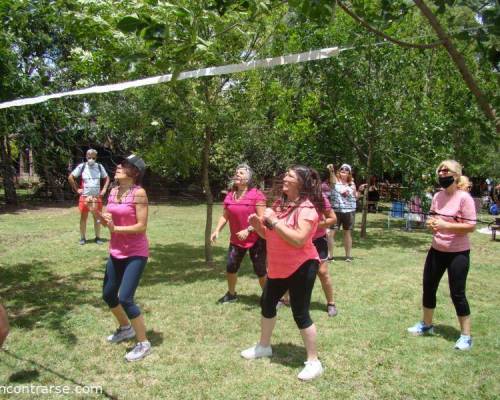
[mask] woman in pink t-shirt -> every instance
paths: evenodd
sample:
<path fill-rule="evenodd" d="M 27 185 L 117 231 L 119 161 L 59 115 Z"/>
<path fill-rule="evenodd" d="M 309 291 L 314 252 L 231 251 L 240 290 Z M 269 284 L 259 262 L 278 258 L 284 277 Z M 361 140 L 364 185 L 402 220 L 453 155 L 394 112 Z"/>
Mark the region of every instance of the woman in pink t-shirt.
<path fill-rule="evenodd" d="M 266 239 L 268 263 L 268 278 L 261 299 L 261 336 L 258 344 L 241 352 L 242 357 L 249 359 L 272 356 L 270 341 L 276 320 L 276 305 L 285 292 L 289 289 L 291 306 L 294 319 L 301 333 L 307 352 L 307 360 L 304 368 L 297 377 L 302 380 L 310 380 L 319 376 L 323 371 L 321 363 L 318 359 L 316 347 L 316 328 L 309 314 L 310 299 L 319 265 L 319 255 L 313 243 L 313 236 L 316 231 L 319 219 L 316 207 L 321 211 L 323 203 L 319 178 L 316 172 L 307 167 L 296 166 L 289 169 L 283 180 L 282 196 L 272 207 L 265 210 L 263 218 L 253 213 L 248 220 L 260 236 Z"/>
<path fill-rule="evenodd" d="M 254 213 L 262 217 L 266 204 L 266 199 L 264 194 L 253 186 L 253 172 L 247 164 L 240 164 L 236 169 L 233 179 L 233 185 L 232 189 L 225 198 L 223 215 L 221 216 L 215 229 L 211 236 L 211 241 L 215 242 L 222 228 L 229 222 L 230 232 L 230 242 L 227 257 L 226 273 L 228 289 L 225 295 L 217 301 L 221 304 L 235 302 L 238 298 L 236 293 L 237 273 L 245 255 L 248 250 L 253 265 L 254 271 L 258 278 L 262 289 L 266 279 L 266 248 L 265 241 L 258 236 L 248 222 L 248 216 Z"/>
<path fill-rule="evenodd" d="M 99 217 L 105 226 L 109 229 L 111 236 L 109 248 L 110 255 L 107 262 L 103 286 L 103 298 L 119 324 L 118 329 L 106 339 L 111 343 L 116 343 L 136 337 L 137 343 L 133 350 L 124 355 L 127 361 L 138 361 L 150 354 L 151 345 L 146 336 L 146 329 L 144 319 L 139 308 L 134 301 L 134 296 L 149 256 L 149 247 L 146 234 L 148 215 L 148 200 L 145 190 L 139 186 L 146 168 L 144 161 L 136 155 L 130 155 L 116 167 L 115 180 L 118 184 L 110 193 L 105 213 L 99 213 Z"/>
<path fill-rule="evenodd" d="M 438 167 L 436 171 L 440 185 L 443 189 L 434 195 L 431 206 L 431 216 L 426 223 L 433 233 L 433 241 L 425 262 L 423 277 L 423 320 L 408 329 L 408 332 L 418 335 L 433 334 L 433 316 L 436 305 L 436 294 L 439 283 L 446 269 L 447 270 L 451 297 L 454 305 L 460 326 L 461 334 L 455 345 L 455 349 L 468 350 L 472 347 L 470 313 L 469 305 L 465 293 L 466 283 L 470 262 L 470 245 L 467 233 L 473 232 L 475 228 L 476 213 L 473 199 L 468 192 L 458 189 L 465 178 L 462 174 L 462 166 L 454 160 L 445 160 Z"/>

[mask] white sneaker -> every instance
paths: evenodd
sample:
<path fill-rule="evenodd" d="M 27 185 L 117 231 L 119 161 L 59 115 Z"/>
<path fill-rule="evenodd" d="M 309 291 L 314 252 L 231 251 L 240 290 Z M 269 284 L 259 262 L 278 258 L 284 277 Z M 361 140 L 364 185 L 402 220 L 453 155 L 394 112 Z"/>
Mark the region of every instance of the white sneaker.
<path fill-rule="evenodd" d="M 130 339 L 135 337 L 135 332 L 132 326 L 130 325 L 127 327 L 120 327 L 111 335 L 107 337 L 107 341 L 113 343 L 118 343 L 124 340 Z"/>
<path fill-rule="evenodd" d="M 256 345 L 243 351 L 240 353 L 242 357 L 248 360 L 260 358 L 265 357 L 271 357 L 272 355 L 272 350 L 271 346 L 265 347 L 261 346 L 260 344 L 256 344 Z"/>
<path fill-rule="evenodd" d="M 461 335 L 459 339 L 457 341 L 454 348 L 456 349 L 466 351 L 464 350 L 469 350 L 472 348 L 472 344 L 473 345 L 471 336 L 463 335 Z"/>
<path fill-rule="evenodd" d="M 431 324 L 432 325 L 427 325 L 422 321 L 420 321 L 413 326 L 407 329 L 408 332 L 414 335 L 420 336 L 425 335 L 431 335 L 435 332 L 433 330 L 434 326 Z"/>
<path fill-rule="evenodd" d="M 141 360 L 142 359 L 151 353 L 151 345 L 149 341 L 144 341 L 146 342 L 138 342 L 132 351 L 131 351 L 125 355 L 125 359 L 130 362 L 135 361 Z"/>
<path fill-rule="evenodd" d="M 323 372 L 323 368 L 321 362 L 318 360 L 314 360 L 312 361 L 308 361 L 304 362 L 305 366 L 302 371 L 298 374 L 298 379 L 305 381 L 308 381 L 316 378 L 320 376 Z"/>

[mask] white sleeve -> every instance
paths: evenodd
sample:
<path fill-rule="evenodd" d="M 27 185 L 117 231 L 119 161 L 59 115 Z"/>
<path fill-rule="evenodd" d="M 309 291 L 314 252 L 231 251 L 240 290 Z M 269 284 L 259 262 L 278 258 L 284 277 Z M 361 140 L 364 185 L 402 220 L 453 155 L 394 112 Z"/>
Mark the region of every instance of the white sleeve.
<path fill-rule="evenodd" d="M 108 175 L 106 170 L 101 163 L 100 165 L 99 163 L 99 167 L 101 171 L 101 178 L 105 178 L 109 176 Z"/>
<path fill-rule="evenodd" d="M 75 177 L 79 177 L 82 173 L 84 165 L 84 163 L 80 163 L 71 173 L 71 175 Z"/>

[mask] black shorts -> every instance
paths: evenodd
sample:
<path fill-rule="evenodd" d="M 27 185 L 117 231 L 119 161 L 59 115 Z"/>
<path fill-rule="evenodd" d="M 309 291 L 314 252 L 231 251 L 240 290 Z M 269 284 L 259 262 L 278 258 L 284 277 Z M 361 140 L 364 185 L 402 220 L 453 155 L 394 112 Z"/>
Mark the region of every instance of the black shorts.
<path fill-rule="evenodd" d="M 319 257 L 321 261 L 324 261 L 328 259 L 328 244 L 326 236 L 326 235 L 313 240 L 313 243 L 317 250 Z"/>
<path fill-rule="evenodd" d="M 248 249 L 255 274 L 259 277 L 264 277 L 267 273 L 266 252 L 266 242 L 260 237 L 255 244 L 251 247 L 249 249 L 240 247 L 232 244 L 229 245 L 227 257 L 227 264 L 226 271 L 229 273 L 237 273 L 241 265 L 241 263 Z"/>
<path fill-rule="evenodd" d="M 343 230 L 353 230 L 355 222 L 355 211 L 349 212 L 339 212 L 335 211 L 337 218 L 337 223 L 330 228 L 337 230 L 340 230 L 341 225 Z"/>

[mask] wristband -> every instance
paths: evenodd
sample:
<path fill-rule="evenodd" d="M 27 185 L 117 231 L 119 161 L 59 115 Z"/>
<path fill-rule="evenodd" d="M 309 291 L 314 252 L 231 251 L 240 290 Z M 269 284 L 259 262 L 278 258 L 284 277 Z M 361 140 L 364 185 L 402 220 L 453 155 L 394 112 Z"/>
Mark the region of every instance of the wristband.
<path fill-rule="evenodd" d="M 254 230 L 253 226 L 248 226 L 247 229 L 248 232 L 250 233 L 254 231 Z"/>

